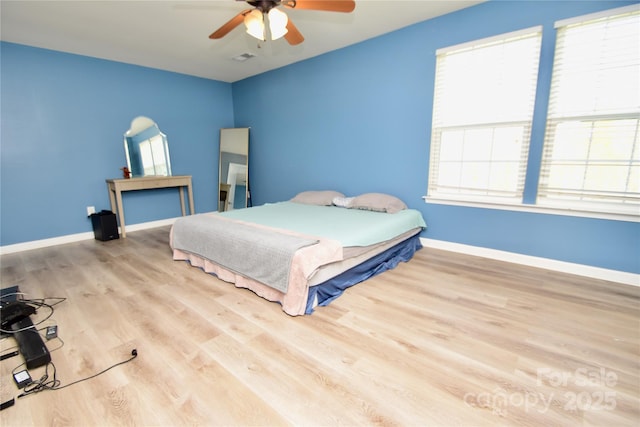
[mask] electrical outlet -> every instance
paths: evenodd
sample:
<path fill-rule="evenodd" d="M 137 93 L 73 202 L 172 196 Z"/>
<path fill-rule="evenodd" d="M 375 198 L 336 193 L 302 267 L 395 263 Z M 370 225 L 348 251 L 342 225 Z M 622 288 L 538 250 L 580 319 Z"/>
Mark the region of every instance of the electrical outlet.
<path fill-rule="evenodd" d="M 87 209 L 87 216 L 90 216 L 95 213 L 95 207 L 93 206 L 87 206 L 86 211 Z"/>

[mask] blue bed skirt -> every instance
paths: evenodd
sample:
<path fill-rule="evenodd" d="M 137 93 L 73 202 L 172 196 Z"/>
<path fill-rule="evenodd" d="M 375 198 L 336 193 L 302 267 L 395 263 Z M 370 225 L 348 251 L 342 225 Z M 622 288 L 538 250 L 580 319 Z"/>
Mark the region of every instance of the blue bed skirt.
<path fill-rule="evenodd" d="M 419 236 L 418 234 L 394 246 L 366 261 L 354 267 L 327 281 L 310 288 L 307 303 L 305 314 L 311 314 L 314 310 L 314 304 L 317 300 L 317 306 L 325 306 L 338 297 L 348 288 L 383 272 L 394 268 L 401 262 L 407 262 L 413 257 L 416 251 L 422 248 Z"/>

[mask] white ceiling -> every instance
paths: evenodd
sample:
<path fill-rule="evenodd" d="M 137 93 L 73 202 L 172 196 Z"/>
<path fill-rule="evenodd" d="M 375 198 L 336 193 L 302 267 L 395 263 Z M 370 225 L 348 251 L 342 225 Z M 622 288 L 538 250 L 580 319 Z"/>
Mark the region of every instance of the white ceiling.
<path fill-rule="evenodd" d="M 245 33 L 242 24 L 220 40 L 211 40 L 207 36 L 241 11 L 251 7 L 244 2 L 232 0 L 184 0 L 162 1 L 150 0 L 136 1 L 114 0 L 105 1 L 85 0 L 58 1 L 0 0 L 0 40 L 149 67 L 228 82 L 236 81 L 356 43 L 419 22 L 477 4 L 482 1 L 450 0 L 441 1 L 421 0 L 356 0 L 356 10 L 350 14 L 321 11 L 283 9 L 306 39 L 301 45 L 291 46 L 283 39 L 270 42 L 260 42 Z M 258 55 L 242 63 L 231 59 L 244 53 Z"/>

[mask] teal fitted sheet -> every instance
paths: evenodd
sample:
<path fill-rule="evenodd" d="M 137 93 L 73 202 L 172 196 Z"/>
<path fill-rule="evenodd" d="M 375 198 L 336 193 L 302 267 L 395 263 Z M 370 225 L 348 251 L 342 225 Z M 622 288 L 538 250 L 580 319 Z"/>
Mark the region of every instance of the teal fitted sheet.
<path fill-rule="evenodd" d="M 360 246 L 368 246 L 386 241 L 415 228 L 427 228 L 419 210 L 407 209 L 393 214 L 332 206 L 320 206 L 289 202 L 279 202 L 255 207 L 224 212 L 218 214 L 226 217 L 242 221 L 251 222 L 271 227 L 289 230 L 312 236 L 322 237 L 339 241 L 343 247 Z"/>

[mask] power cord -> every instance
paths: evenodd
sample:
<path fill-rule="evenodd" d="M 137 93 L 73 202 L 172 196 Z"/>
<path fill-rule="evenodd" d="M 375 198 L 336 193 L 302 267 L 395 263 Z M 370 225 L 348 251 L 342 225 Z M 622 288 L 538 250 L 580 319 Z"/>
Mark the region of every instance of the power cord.
<path fill-rule="evenodd" d="M 60 381 L 56 378 L 56 368 L 52 361 L 46 365 L 44 375 L 38 380 L 33 382 L 25 387 L 23 393 L 16 397 L 20 398 L 34 394 L 47 390 L 60 390 L 76 384 L 99 376 L 116 367 L 130 362 L 138 356 L 137 350 L 133 349 L 131 352 L 131 357 L 126 360 L 117 363 L 93 375 L 75 381 L 65 385 L 61 385 Z M 50 364 L 53 369 L 52 378 L 49 378 L 49 368 Z"/>
<path fill-rule="evenodd" d="M 116 367 L 130 362 L 138 356 L 137 349 L 131 350 L 131 357 L 126 360 L 117 363 L 93 375 L 75 381 L 65 385 L 61 385 L 61 381 L 57 379 L 57 371 L 53 362 L 49 362 L 45 367 L 45 371 L 42 377 L 38 381 L 33 381 L 24 387 L 23 392 L 16 398 L 20 398 L 48 390 L 59 390 L 96 377 L 103 374 Z M 13 295 L 19 295 L 23 297 L 20 301 L 34 306 L 38 309 L 44 307 L 49 309 L 48 315 L 43 319 L 31 326 L 17 330 L 4 330 L 0 329 L 0 332 L 11 334 L 15 334 L 16 332 L 29 331 L 41 335 L 40 331 L 47 329 L 45 328 L 36 328 L 51 318 L 54 312 L 54 306 L 66 300 L 66 298 L 58 297 L 53 297 L 38 299 L 24 299 L 24 293 L 15 293 L 0 296 L 0 304 L 4 298 Z M 0 404 L 0 410 L 4 409 L 13 405 L 16 400 L 12 399 L 11 400 Z M 60 340 L 61 345 L 49 352 L 58 350 L 64 346 L 64 342 L 58 335 L 54 339 Z M 12 370 L 12 374 L 15 376 L 16 370 L 26 364 L 23 363 Z M 50 304 L 44 302 L 51 299 L 58 300 Z M 51 379 L 49 372 L 49 366 L 53 370 Z M 7 357 L 12 352 L 2 356 Z"/>
<path fill-rule="evenodd" d="M 16 345 L 3 350 L 3 352 L 0 356 L 0 361 L 4 360 L 11 357 L 15 356 L 19 354 L 19 347 Z"/>
<path fill-rule="evenodd" d="M 51 298 L 31 299 L 22 299 L 19 301 L 33 306 L 37 309 L 44 307 L 49 308 L 49 312 L 45 318 L 39 321 L 35 325 L 15 330 L 8 330 L 0 329 L 0 332 L 7 334 L 13 334 L 31 329 L 36 327 L 40 325 L 51 318 L 54 312 L 54 306 L 66 300 L 66 298 L 58 297 L 49 297 Z M 46 303 L 45 300 L 53 299 L 58 300 L 51 304 Z M 13 294 L 9 294 L 2 297 L 6 297 L 9 295 L 15 295 Z"/>

